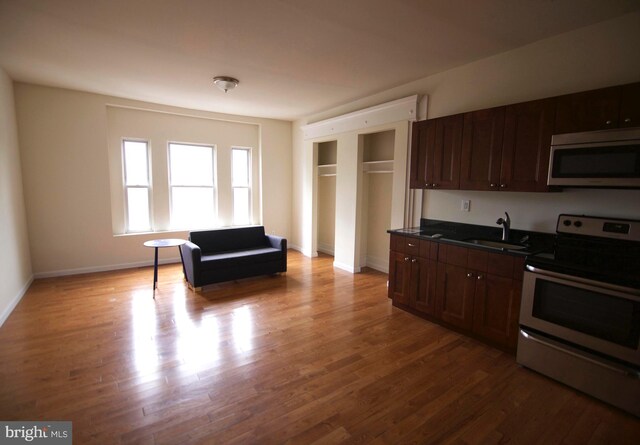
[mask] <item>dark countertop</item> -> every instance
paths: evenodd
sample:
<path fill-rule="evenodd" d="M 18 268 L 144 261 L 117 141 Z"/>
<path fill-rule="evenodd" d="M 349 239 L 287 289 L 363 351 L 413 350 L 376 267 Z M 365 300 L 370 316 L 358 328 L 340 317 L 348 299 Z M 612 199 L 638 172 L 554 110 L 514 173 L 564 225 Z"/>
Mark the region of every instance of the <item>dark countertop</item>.
<path fill-rule="evenodd" d="M 511 229 L 511 233 L 509 243 L 526 246 L 522 249 L 514 249 L 486 246 L 473 243 L 469 240 L 476 240 L 501 241 L 502 227 L 494 227 L 427 219 L 422 219 L 419 227 L 388 230 L 388 233 L 405 235 L 420 239 L 424 239 L 448 244 L 452 244 L 495 252 L 500 252 L 520 256 L 524 256 L 553 251 L 555 240 L 555 234 Z"/>

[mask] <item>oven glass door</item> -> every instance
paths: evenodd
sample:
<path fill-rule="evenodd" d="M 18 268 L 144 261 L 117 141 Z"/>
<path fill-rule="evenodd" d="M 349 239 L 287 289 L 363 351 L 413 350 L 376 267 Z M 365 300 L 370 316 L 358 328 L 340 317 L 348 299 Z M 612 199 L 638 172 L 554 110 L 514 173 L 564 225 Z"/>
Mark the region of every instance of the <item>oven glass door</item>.
<path fill-rule="evenodd" d="M 637 365 L 640 364 L 640 297 L 627 293 L 600 287 L 584 281 L 574 281 L 575 277 L 548 276 L 542 273 L 526 272 L 523 284 L 523 300 L 520 323 L 548 335 Z"/>

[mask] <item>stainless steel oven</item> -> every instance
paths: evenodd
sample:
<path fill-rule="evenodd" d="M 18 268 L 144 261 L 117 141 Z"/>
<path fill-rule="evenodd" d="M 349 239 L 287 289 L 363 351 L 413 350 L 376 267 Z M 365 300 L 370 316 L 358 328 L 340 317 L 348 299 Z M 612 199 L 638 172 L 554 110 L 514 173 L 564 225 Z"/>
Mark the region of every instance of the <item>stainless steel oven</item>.
<path fill-rule="evenodd" d="M 519 363 L 554 378 L 639 416 L 640 410 L 640 222 L 570 215 L 560 215 L 557 228 L 557 242 L 555 254 L 527 258 L 523 283 L 517 358 Z"/>

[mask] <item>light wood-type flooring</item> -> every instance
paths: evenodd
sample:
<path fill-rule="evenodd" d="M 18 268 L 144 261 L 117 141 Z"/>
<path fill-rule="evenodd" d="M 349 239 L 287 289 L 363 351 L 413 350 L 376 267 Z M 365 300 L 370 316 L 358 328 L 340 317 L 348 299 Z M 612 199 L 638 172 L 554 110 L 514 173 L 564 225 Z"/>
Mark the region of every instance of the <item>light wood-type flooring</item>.
<path fill-rule="evenodd" d="M 152 299 L 152 268 L 36 280 L 0 330 L 0 420 L 72 420 L 74 444 L 291 443 L 436 444 L 508 443 L 519 444 L 640 444 L 640 420 L 517 365 L 514 357 L 392 307 L 386 295 L 386 275 L 372 270 L 355 275 L 333 268 L 331 256 L 310 259 L 290 250 L 288 274 L 215 285 L 197 294 L 187 288 L 179 265 L 160 266 L 157 299 Z"/>

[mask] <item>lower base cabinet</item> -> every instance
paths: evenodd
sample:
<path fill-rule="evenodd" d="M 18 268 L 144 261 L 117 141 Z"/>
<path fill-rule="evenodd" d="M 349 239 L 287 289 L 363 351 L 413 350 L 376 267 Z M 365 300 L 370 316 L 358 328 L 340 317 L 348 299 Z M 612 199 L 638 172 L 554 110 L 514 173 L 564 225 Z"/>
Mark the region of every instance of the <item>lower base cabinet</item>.
<path fill-rule="evenodd" d="M 428 319 L 481 339 L 507 350 L 514 351 L 516 347 L 524 258 L 481 250 L 411 238 L 392 234 L 389 275 L 389 296 L 397 306 L 408 309 Z"/>

